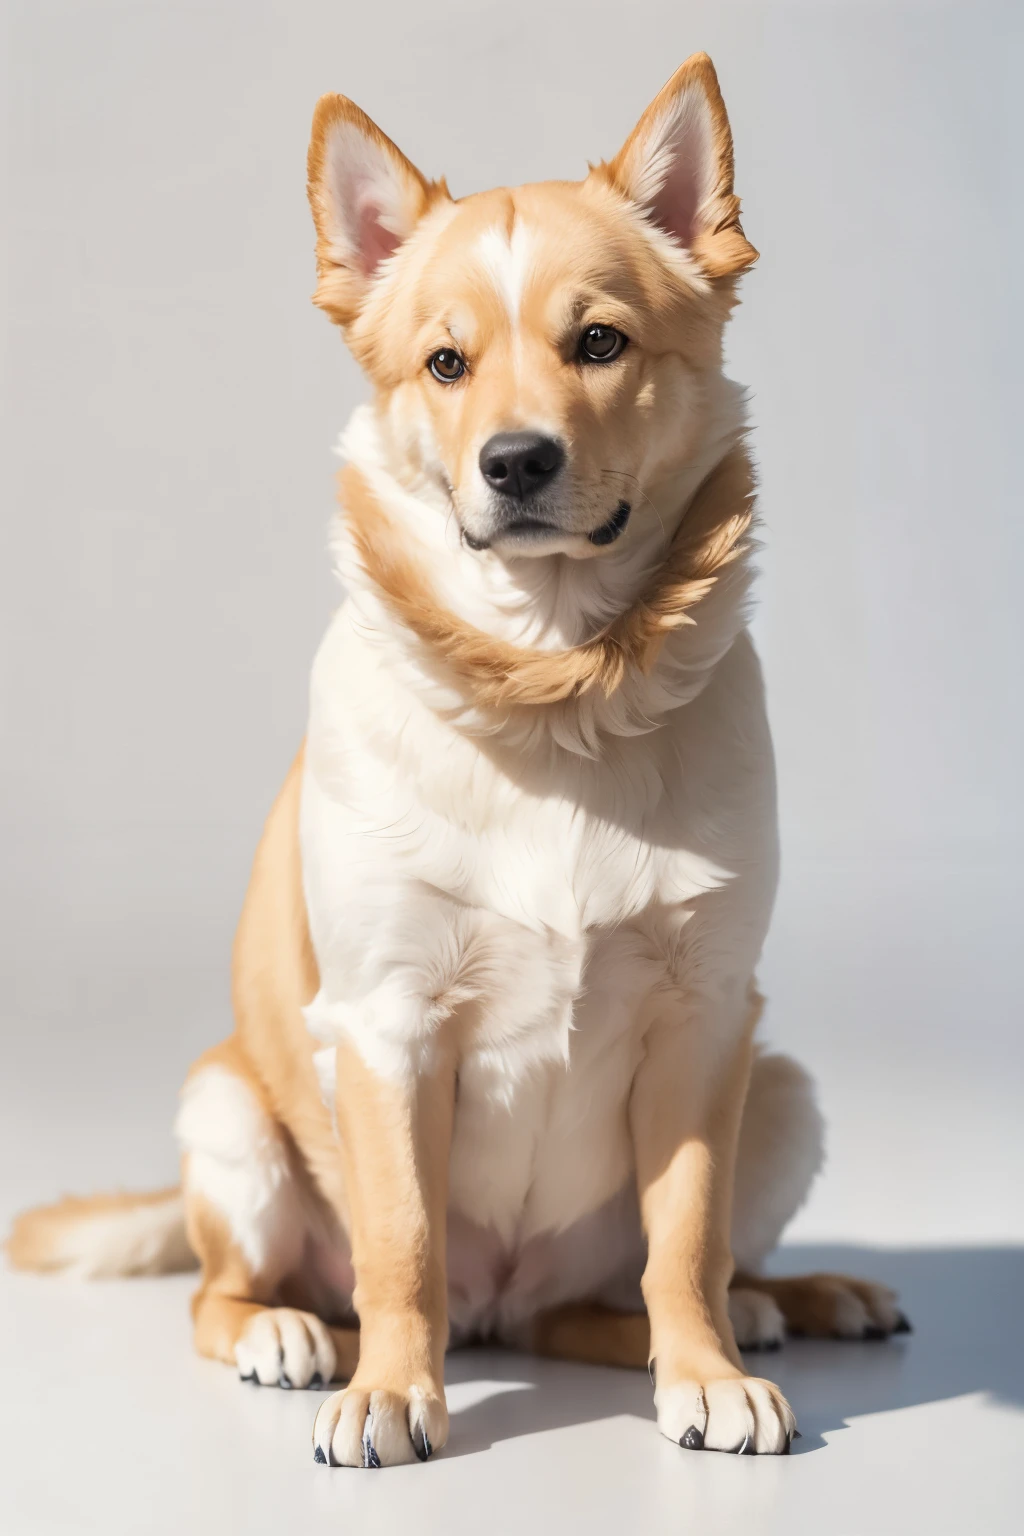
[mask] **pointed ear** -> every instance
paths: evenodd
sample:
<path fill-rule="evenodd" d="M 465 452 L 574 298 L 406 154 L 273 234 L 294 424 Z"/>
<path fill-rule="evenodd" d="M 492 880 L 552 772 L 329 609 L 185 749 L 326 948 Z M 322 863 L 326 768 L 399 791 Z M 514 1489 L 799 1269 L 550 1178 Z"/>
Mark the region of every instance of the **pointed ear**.
<path fill-rule="evenodd" d="M 733 149 L 730 128 L 714 68 L 708 55 L 698 52 L 679 68 L 647 109 L 616 158 L 599 169 L 659 227 L 687 249 L 711 278 L 741 273 L 753 264 L 759 254 L 744 237 L 739 218 L 740 203 L 733 193 Z"/>
<path fill-rule="evenodd" d="M 314 300 L 336 322 L 345 326 L 356 316 L 378 267 L 411 233 L 434 199 L 449 196 L 443 183 L 429 183 L 366 114 L 344 96 L 331 94 L 321 97 L 316 106 L 308 157 L 308 193 L 317 233 L 317 266 L 319 281 Z"/>

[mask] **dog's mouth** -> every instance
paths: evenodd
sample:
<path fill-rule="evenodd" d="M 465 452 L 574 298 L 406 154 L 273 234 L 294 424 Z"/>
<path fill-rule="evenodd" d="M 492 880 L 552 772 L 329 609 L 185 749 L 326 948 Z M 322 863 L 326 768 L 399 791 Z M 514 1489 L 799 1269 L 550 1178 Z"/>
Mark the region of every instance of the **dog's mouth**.
<path fill-rule="evenodd" d="M 565 538 L 567 531 L 553 523 L 538 518 L 522 517 L 506 523 L 491 538 L 480 540 L 463 530 L 464 543 L 473 551 L 487 550 L 497 539 L 514 543 L 532 543 L 549 538 Z M 612 515 L 605 524 L 585 535 L 590 543 L 599 547 L 605 547 L 615 542 L 626 527 L 631 511 L 631 505 L 625 501 L 621 501 Z"/>
<path fill-rule="evenodd" d="M 631 514 L 631 504 L 625 501 L 620 501 L 613 515 L 604 525 L 588 534 L 589 541 L 596 546 L 606 546 L 616 541 L 625 528 Z"/>

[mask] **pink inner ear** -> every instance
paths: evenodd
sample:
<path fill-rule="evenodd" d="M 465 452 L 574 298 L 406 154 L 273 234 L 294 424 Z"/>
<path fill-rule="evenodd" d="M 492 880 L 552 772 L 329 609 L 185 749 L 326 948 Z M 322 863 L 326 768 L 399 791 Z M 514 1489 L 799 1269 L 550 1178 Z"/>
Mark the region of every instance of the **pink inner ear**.
<path fill-rule="evenodd" d="M 358 212 L 358 228 L 356 246 L 360 267 L 365 275 L 370 276 L 382 261 L 393 253 L 400 242 L 398 236 L 384 226 L 381 221 L 382 209 L 373 201 L 368 199 L 359 201 Z"/>
<path fill-rule="evenodd" d="M 649 203 L 651 216 L 659 226 L 689 248 L 700 229 L 699 208 L 713 185 L 712 127 L 706 101 L 701 92 L 687 91 L 676 102 L 672 121 L 665 125 L 664 137 L 654 150 L 653 158 L 658 171 L 662 174 L 661 185 Z"/>
<path fill-rule="evenodd" d="M 684 158 L 676 158 L 664 184 L 655 198 L 651 210 L 652 217 L 659 226 L 688 248 L 697 234 L 697 211 L 701 200 L 695 167 Z"/>

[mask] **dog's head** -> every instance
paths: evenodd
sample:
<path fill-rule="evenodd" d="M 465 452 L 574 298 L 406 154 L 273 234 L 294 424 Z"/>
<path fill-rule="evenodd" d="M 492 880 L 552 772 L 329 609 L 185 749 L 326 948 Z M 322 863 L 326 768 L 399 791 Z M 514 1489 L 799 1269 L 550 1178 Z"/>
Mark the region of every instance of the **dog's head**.
<path fill-rule="evenodd" d="M 349 345 L 375 386 L 390 452 L 407 482 L 425 479 L 447 492 L 468 546 L 511 554 L 596 555 L 617 541 L 637 500 L 686 461 L 702 428 L 703 379 L 720 366 L 722 329 L 733 301 L 736 277 L 757 258 L 740 227 L 729 126 L 711 61 L 698 54 L 683 65 L 651 104 L 617 156 L 577 183 L 546 183 L 452 199 L 444 183 L 429 183 L 365 114 L 343 96 L 325 96 L 317 105 L 309 156 L 309 192 L 317 229 L 318 285 L 314 300 L 345 332 Z"/>

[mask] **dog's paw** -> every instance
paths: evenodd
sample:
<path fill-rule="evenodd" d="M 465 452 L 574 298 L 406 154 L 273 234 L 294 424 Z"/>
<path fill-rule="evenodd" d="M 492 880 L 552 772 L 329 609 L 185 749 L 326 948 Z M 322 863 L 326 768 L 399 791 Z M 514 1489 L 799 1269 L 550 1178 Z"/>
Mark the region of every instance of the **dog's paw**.
<path fill-rule="evenodd" d="M 235 1346 L 235 1357 L 241 1379 L 262 1385 L 295 1388 L 324 1385 L 334 1379 L 337 1362 L 335 1347 L 327 1327 L 315 1315 L 287 1308 L 276 1308 L 258 1312 L 249 1320 Z"/>
<path fill-rule="evenodd" d="M 797 1428 L 794 1414 L 777 1387 L 764 1379 L 744 1377 L 721 1379 L 702 1383 L 695 1380 L 658 1385 L 655 1396 L 659 1431 L 685 1449 L 722 1451 L 737 1454 L 788 1454 Z"/>
<path fill-rule="evenodd" d="M 894 1334 L 911 1332 L 910 1324 L 898 1306 L 898 1293 L 881 1284 L 834 1274 L 813 1274 L 808 1276 L 782 1279 L 774 1283 L 772 1295 L 783 1315 L 788 1332 L 794 1336 L 830 1337 L 845 1340 L 880 1340 Z"/>
<path fill-rule="evenodd" d="M 750 1289 L 739 1288 L 729 1291 L 728 1308 L 738 1347 L 745 1351 L 774 1351 L 781 1347 L 785 1334 L 785 1321 L 782 1313 L 773 1298 L 765 1293 Z"/>
<path fill-rule="evenodd" d="M 328 1465 L 373 1468 L 426 1460 L 446 1443 L 449 1428 L 448 1415 L 443 1396 L 424 1388 L 412 1386 L 402 1392 L 362 1387 L 355 1383 L 325 1400 L 317 1413 L 313 1430 L 314 1461 Z"/>

